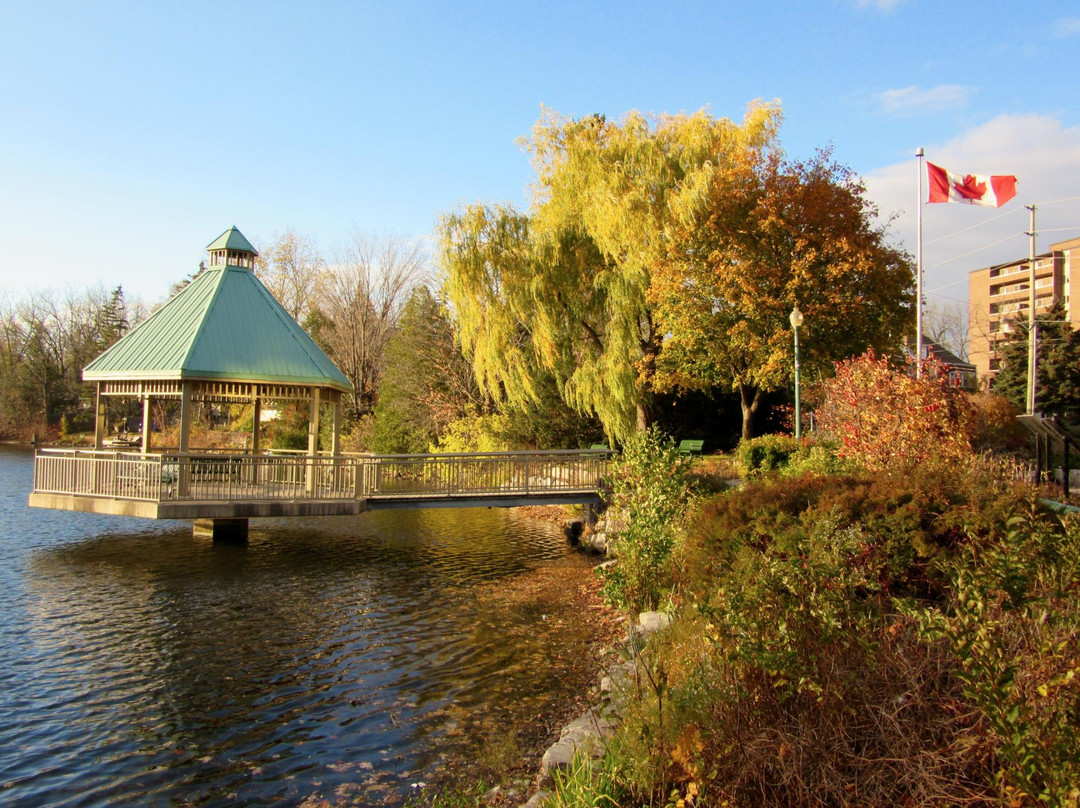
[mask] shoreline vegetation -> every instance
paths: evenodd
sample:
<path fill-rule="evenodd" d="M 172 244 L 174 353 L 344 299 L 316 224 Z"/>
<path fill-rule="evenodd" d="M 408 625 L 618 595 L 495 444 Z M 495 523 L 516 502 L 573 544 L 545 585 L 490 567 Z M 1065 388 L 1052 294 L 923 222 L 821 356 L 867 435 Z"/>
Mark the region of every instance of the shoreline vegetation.
<path fill-rule="evenodd" d="M 729 489 L 718 474 L 701 474 L 663 435 L 646 431 L 628 444 L 616 471 L 612 507 L 620 509 L 627 528 L 613 541 L 617 563 L 605 576 L 604 595 L 626 611 L 660 608 L 675 620 L 650 643 L 615 733 L 598 757 L 581 756 L 541 805 L 682 808 L 713 806 L 1076 806 L 1080 803 L 1080 517 L 1046 507 L 1047 491 L 1026 480 L 1022 463 L 979 444 L 991 430 L 965 396 L 931 372 L 919 379 L 869 356 L 827 382 L 818 410 L 819 433 L 805 441 L 777 435 L 742 442 L 738 456 L 743 483 Z"/>

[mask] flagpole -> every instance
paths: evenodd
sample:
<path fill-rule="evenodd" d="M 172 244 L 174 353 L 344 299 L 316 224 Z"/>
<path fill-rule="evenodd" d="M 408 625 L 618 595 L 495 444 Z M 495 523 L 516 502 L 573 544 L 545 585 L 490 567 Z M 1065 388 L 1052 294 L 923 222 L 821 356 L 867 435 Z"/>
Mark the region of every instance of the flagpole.
<path fill-rule="evenodd" d="M 923 356 L 923 330 L 922 323 L 923 293 L 922 289 L 923 279 L 923 167 L 924 151 L 923 147 L 918 147 L 916 153 L 918 169 L 917 231 L 916 321 L 916 370 L 917 378 L 921 378 L 921 368 Z"/>
<path fill-rule="evenodd" d="M 1029 326 L 1028 345 L 1028 380 L 1026 395 L 1026 411 L 1029 416 L 1034 414 L 1036 403 L 1037 352 L 1036 343 L 1037 326 L 1036 321 L 1036 219 L 1036 207 L 1034 204 L 1026 207 L 1030 212 L 1029 249 L 1029 315 L 1028 322 Z"/>

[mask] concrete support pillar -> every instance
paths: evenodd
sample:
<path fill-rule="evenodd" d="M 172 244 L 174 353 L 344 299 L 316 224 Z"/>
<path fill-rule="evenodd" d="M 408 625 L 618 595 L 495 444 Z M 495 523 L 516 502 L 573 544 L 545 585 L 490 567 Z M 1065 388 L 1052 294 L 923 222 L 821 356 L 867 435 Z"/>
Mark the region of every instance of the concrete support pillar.
<path fill-rule="evenodd" d="M 195 519 L 193 525 L 193 536 L 212 538 L 216 542 L 246 544 L 248 539 L 248 518 L 220 518 L 218 519 Z"/>
<path fill-rule="evenodd" d="M 591 503 L 584 503 L 582 506 L 582 521 L 584 525 L 593 526 L 597 523 L 597 517 L 596 506 Z"/>

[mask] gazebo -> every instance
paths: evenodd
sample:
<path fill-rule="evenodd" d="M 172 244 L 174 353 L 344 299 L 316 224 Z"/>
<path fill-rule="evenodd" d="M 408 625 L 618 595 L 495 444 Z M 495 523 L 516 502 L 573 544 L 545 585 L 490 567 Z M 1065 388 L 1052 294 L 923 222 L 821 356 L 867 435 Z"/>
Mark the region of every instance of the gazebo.
<path fill-rule="evenodd" d="M 159 450 L 153 446 L 153 403 L 164 399 L 179 402 L 178 445 L 159 448 L 169 455 L 160 472 L 170 492 L 175 488 L 177 499 L 193 506 L 201 499 L 206 507 L 174 508 L 175 513 L 163 513 L 159 502 L 153 513 L 133 507 L 127 498 L 115 507 L 101 501 L 35 504 L 156 517 L 242 519 L 246 531 L 246 515 L 288 515 L 237 502 L 237 493 L 230 490 L 231 507 L 212 507 L 219 497 L 205 498 L 197 494 L 193 479 L 209 476 L 207 462 L 197 463 L 196 458 L 213 458 L 213 451 L 191 447 L 192 415 L 196 404 L 250 404 L 254 410 L 249 448 L 242 453 L 256 459 L 267 454 L 259 441 L 264 402 L 302 402 L 308 404 L 308 472 L 303 480 L 305 500 L 317 500 L 319 477 L 313 470 L 319 453 L 320 413 L 323 404 L 332 406 L 331 444 L 323 455 L 338 459 L 342 394 L 352 390 L 350 382 L 253 273 L 257 251 L 237 228 L 231 227 L 208 246 L 209 262 L 189 284 L 143 322 L 86 366 L 82 379 L 96 384 L 95 450 L 106 449 L 106 401 L 111 397 L 135 398 L 142 404 L 142 422 L 138 453 L 148 457 Z M 255 461 L 246 470 L 248 484 L 267 481 L 272 476 Z M 236 530 L 242 526 L 234 522 L 226 525 Z"/>
<path fill-rule="evenodd" d="M 419 507 L 508 506 L 541 503 L 596 503 L 605 485 L 610 453 L 606 450 L 582 450 L 400 455 L 345 454 L 340 451 L 341 398 L 353 388 L 342 373 L 254 275 L 255 250 L 234 226 L 209 245 L 209 263 L 182 291 L 87 366 L 82 377 L 96 386 L 94 448 L 39 448 L 34 460 L 34 483 L 29 506 L 160 519 L 194 519 L 196 533 L 221 538 L 247 538 L 248 518 L 351 515 L 374 509 Z M 253 422 L 245 446 L 198 445 L 193 428 L 199 406 L 237 405 L 250 407 Z M 307 408 L 307 449 L 265 448 L 259 431 L 265 404 L 287 402 Z M 107 439 L 108 401 L 117 397 L 142 403 L 141 435 L 132 441 Z M 171 411 L 168 443 L 154 428 L 154 415 L 165 401 Z M 320 412 L 325 406 L 333 411 L 327 446 L 320 446 Z"/>

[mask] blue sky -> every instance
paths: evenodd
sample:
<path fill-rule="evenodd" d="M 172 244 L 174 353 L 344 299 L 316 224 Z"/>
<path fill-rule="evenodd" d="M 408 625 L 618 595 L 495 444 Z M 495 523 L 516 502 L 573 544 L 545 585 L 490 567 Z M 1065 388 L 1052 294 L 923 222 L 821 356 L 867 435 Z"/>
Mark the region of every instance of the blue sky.
<path fill-rule="evenodd" d="M 927 288 L 944 299 L 964 299 L 968 270 L 1027 253 L 1025 204 L 1039 202 L 1040 247 L 1080 231 L 1080 54 L 1080 8 L 1074 2 L 931 2 L 922 0 L 659 3 L 513 3 L 213 2 L 145 3 L 0 0 L 0 288 L 19 295 L 31 289 L 123 285 L 128 294 L 156 303 L 204 257 L 204 246 L 233 223 L 258 245 L 291 228 L 330 251 L 354 230 L 428 238 L 440 213 L 473 201 L 507 201 L 527 206 L 531 167 L 517 143 L 547 106 L 567 116 L 708 110 L 740 120 L 749 101 L 779 99 L 784 109 L 782 145 L 791 157 L 806 157 L 823 145 L 867 179 L 871 195 L 886 213 L 897 212 L 894 237 L 914 251 L 915 147 L 952 171 L 1017 174 L 1019 197 L 1000 211 L 941 204 L 925 209 Z"/>

